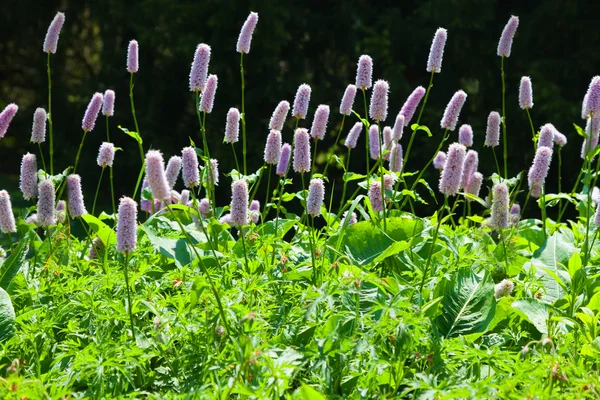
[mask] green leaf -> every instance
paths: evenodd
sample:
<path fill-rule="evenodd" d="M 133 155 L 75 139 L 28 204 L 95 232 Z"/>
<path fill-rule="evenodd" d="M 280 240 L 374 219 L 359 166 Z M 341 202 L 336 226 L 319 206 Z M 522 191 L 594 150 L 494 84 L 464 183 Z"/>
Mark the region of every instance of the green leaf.
<path fill-rule="evenodd" d="M 0 288 L 0 343 L 8 339 L 13 336 L 16 331 L 15 322 L 16 315 L 10 298 L 4 289 Z"/>
<path fill-rule="evenodd" d="M 346 172 L 348 173 L 344 173 L 343 178 L 344 182 L 348 182 L 353 180 L 357 180 L 366 178 L 366 175 L 358 174 L 357 174 L 353 172 Z"/>
<path fill-rule="evenodd" d="M 544 197 L 545 202 L 547 207 L 552 207 L 558 204 L 561 199 L 567 200 L 568 201 L 572 203 L 575 203 L 575 201 L 571 196 L 564 193 L 560 193 L 558 194 L 545 194 Z M 542 200 L 541 198 L 537 200 L 537 202 L 540 207 L 543 205 Z"/>
<path fill-rule="evenodd" d="M 578 124 L 573 123 L 573 125 L 578 135 L 582 136 L 582 137 L 586 138 L 587 136 L 584 130 L 584 129 L 577 125 Z"/>
<path fill-rule="evenodd" d="M 494 284 L 487 272 L 482 278 L 469 268 L 463 268 L 454 275 L 450 283 L 446 285 L 440 294 L 444 296 L 442 303 L 442 313 L 434 320 L 434 324 L 440 334 L 446 337 L 476 333 L 485 331 L 495 315 L 496 301 L 494 295 Z"/>
<path fill-rule="evenodd" d="M 85 214 L 81 217 L 90 227 L 102 241 L 106 247 L 111 246 L 116 243 L 116 235 L 113 229 L 99 219 L 89 214 Z"/>
<path fill-rule="evenodd" d="M 173 259 L 178 266 L 181 267 L 188 264 L 192 261 L 193 257 L 192 258 L 193 251 L 190 246 L 188 241 L 184 238 L 168 238 L 158 234 L 150 227 L 142 224 L 141 228 L 147 235 L 152 245 L 158 252 L 166 257 Z M 202 256 L 202 250 L 198 249 L 197 250 Z"/>
<path fill-rule="evenodd" d="M 12 280 L 16 275 L 20 269 L 24 261 L 28 251 L 30 242 L 33 233 L 31 230 L 20 242 L 18 246 L 0 267 L 0 288 L 7 290 Z"/>
<path fill-rule="evenodd" d="M 133 138 L 140 144 L 144 143 L 141 137 L 138 132 L 130 131 L 126 128 L 124 128 L 119 125 L 118 128 L 121 130 L 126 134 Z"/>
<path fill-rule="evenodd" d="M 297 396 L 295 396 L 296 399 L 307 400 L 326 400 L 326 397 L 310 386 L 305 384 L 303 384 L 300 388 Z"/>
<path fill-rule="evenodd" d="M 421 130 L 426 132 L 429 137 L 431 137 L 433 136 L 430 130 L 427 126 L 423 125 L 420 125 L 415 123 L 411 125 L 411 129 L 412 131 L 416 131 Z"/>
<path fill-rule="evenodd" d="M 514 301 L 511 306 L 522 313 L 530 323 L 532 323 L 539 332 L 543 334 L 548 334 L 547 323 L 549 316 L 549 306 L 540 302 L 536 299 L 528 298 L 525 298 Z"/>

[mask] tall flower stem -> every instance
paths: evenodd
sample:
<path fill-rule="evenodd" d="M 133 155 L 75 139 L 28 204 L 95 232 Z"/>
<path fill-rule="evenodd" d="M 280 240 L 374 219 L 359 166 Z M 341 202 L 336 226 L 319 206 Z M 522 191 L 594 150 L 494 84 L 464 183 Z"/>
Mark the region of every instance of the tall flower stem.
<path fill-rule="evenodd" d="M 530 113 L 528 108 L 526 108 L 525 111 L 528 117 L 529 122 L 532 133 L 532 140 L 534 144 L 534 148 L 537 148 L 536 131 L 534 127 Z"/>
<path fill-rule="evenodd" d="M 368 124 L 365 124 L 365 128 L 366 146 L 365 148 L 366 160 L 367 171 L 371 170 L 370 169 L 370 162 L 369 151 L 370 145 L 369 141 L 370 141 L 368 132 L 369 128 Z M 366 92 L 364 88 L 362 90 L 364 103 L 365 113 L 364 121 L 368 121 L 368 112 L 367 103 Z"/>
<path fill-rule="evenodd" d="M 133 81 L 134 73 L 130 73 L 129 96 L 130 100 L 130 104 L 132 115 L 134 122 L 135 130 L 141 139 L 141 132 L 140 132 L 135 109 L 133 93 L 133 88 L 134 86 Z M 133 194 L 132 198 L 134 199 L 140 186 L 145 168 L 145 158 L 142 143 L 138 140 L 138 147 L 142 164 Z M 141 198 L 141 191 L 140 196 Z"/>
<path fill-rule="evenodd" d="M 49 125 L 49 144 L 50 166 L 50 175 L 54 175 L 53 161 L 54 157 L 53 134 L 52 105 L 51 74 L 50 57 L 51 53 L 48 51 L 47 58 L 47 66 L 48 88 L 48 112 L 47 116 Z"/>
<path fill-rule="evenodd" d="M 240 52 L 240 64 L 241 86 L 242 99 L 241 108 L 242 134 L 243 150 L 243 167 L 244 175 L 247 175 L 247 167 L 246 158 L 247 154 L 246 135 L 246 125 L 245 102 L 245 84 L 243 62 L 243 58 L 244 52 Z"/>
<path fill-rule="evenodd" d="M 254 199 L 262 181 L 263 174 L 265 169 L 266 169 L 266 163 L 263 163 L 263 165 L 260 170 L 257 182 L 252 186 L 252 192 L 250 196 L 249 200 L 250 204 Z"/>
<path fill-rule="evenodd" d="M 95 216 L 95 211 L 96 203 L 99 192 L 99 191 L 101 184 L 103 175 L 105 168 L 102 168 L 100 176 L 98 181 L 96 193 L 95 191 L 95 194 L 92 209 L 92 215 Z"/>
<path fill-rule="evenodd" d="M 245 239 L 244 230 L 243 226 L 240 226 L 239 229 L 240 235 L 242 242 L 243 250 L 244 254 L 245 266 L 247 274 L 249 274 L 249 276 L 251 272 L 249 268 L 247 253 Z"/>
<path fill-rule="evenodd" d="M 265 218 L 267 213 L 267 204 L 269 204 L 270 190 L 270 186 L 272 171 L 272 164 L 269 164 L 267 179 L 267 189 L 265 199 L 265 201 L 263 205 L 263 210 L 261 214 L 261 221 L 264 221 Z"/>
<path fill-rule="evenodd" d="M 127 294 L 128 302 L 128 308 L 127 306 L 130 321 L 131 325 L 132 335 L 135 341 L 136 337 L 134 327 L 134 322 L 132 314 L 132 307 L 133 305 L 131 300 L 130 287 L 129 282 L 128 269 L 129 255 L 127 254 L 125 255 L 124 270 L 124 274 Z M 108 252 L 108 249 L 104 250 Z"/>
<path fill-rule="evenodd" d="M 544 237 L 545 239 L 547 238 L 546 221 L 546 212 L 545 191 L 545 185 L 542 185 L 541 190 L 541 201 L 542 221 Z"/>
<path fill-rule="evenodd" d="M 44 155 L 40 143 L 38 143 L 38 147 L 42 161 L 42 165 L 45 173 L 48 174 L 49 171 L 47 170 Z"/>
<path fill-rule="evenodd" d="M 280 179 L 279 183 L 280 189 L 278 195 L 278 199 L 276 211 L 275 237 L 276 236 L 277 237 L 279 218 L 279 211 L 281 204 L 281 198 L 282 198 L 285 186 L 285 182 L 287 177 L 287 171 L 283 178 Z M 273 246 L 273 250 L 271 260 L 271 265 L 273 265 L 275 256 L 275 246 Z"/>
<path fill-rule="evenodd" d="M 315 172 L 315 168 L 317 152 L 318 142 L 318 138 L 315 138 L 315 142 L 313 150 L 313 155 L 311 169 L 311 177 Z"/>
<path fill-rule="evenodd" d="M 506 242 L 504 238 L 503 229 L 500 229 L 500 238 L 503 246 L 504 252 L 504 258 L 506 270 L 507 272 L 509 269 L 509 265 L 507 257 L 507 251 Z"/>
<path fill-rule="evenodd" d="M 436 227 L 434 231 L 433 241 L 429 250 L 428 256 L 425 267 L 423 271 L 423 274 L 419 289 L 420 294 L 423 289 L 427 276 L 433 253 L 437 239 L 442 220 L 443 214 L 445 209 L 448 205 L 448 197 L 446 194 L 444 197 L 444 202 L 438 212 L 437 221 Z"/>
<path fill-rule="evenodd" d="M 417 127 L 420 123 L 420 121 L 427 102 L 430 91 L 433 85 L 433 81 L 435 72 L 432 72 L 430 78 L 429 84 L 426 91 L 423 102 L 420 109 L 416 123 Z M 414 139 L 417 129 L 412 129 L 411 135 L 404 158 L 403 164 L 400 175 L 402 176 L 408 160 Z"/>
<path fill-rule="evenodd" d="M 109 125 L 109 116 L 107 116 L 105 117 L 106 123 L 105 122 L 106 128 L 107 143 L 108 142 L 110 142 Z"/>
<path fill-rule="evenodd" d="M 501 56 L 501 68 L 502 90 L 502 115 L 503 137 L 503 147 L 504 169 L 504 175 L 505 179 L 508 179 L 508 175 L 507 152 L 507 135 L 506 122 L 505 101 L 505 97 L 506 87 L 505 83 L 504 60 L 505 56 Z"/>
<path fill-rule="evenodd" d="M 234 158 L 237 171 L 241 173 L 239 164 L 235 149 L 235 147 L 233 143 L 231 143 L 232 150 Z"/>
<path fill-rule="evenodd" d="M 342 195 L 341 201 L 339 206 L 338 209 L 340 209 L 343 207 L 345 200 L 346 191 L 347 187 L 347 180 L 343 179 L 344 181 Z M 344 173 L 345 174 L 348 170 L 350 162 L 351 148 L 348 148 L 348 151 L 346 163 L 346 167 Z"/>
<path fill-rule="evenodd" d="M 87 132 L 85 129 L 84 132 L 76 156 L 74 167 L 72 173 L 73 174 L 75 174 L 77 169 L 78 164 L 81 152 L 87 133 Z"/>
<path fill-rule="evenodd" d="M 386 219 L 386 208 L 384 180 L 383 157 L 383 152 L 384 150 L 382 146 L 380 122 L 378 120 L 377 124 L 378 128 L 379 154 L 379 167 L 381 179 L 381 190 L 383 213 L 383 220 L 384 232 L 387 232 Z"/>
<path fill-rule="evenodd" d="M 591 169 L 593 160 L 590 156 L 591 150 L 591 139 L 588 146 L 588 150 L 586 158 L 587 160 L 589 157 L 588 168 L 588 180 L 589 184 L 587 196 L 587 201 L 586 208 L 587 212 L 586 227 L 586 239 L 584 248 L 586 252 L 584 255 L 584 267 L 589 260 L 589 257 L 591 257 L 591 249 L 592 248 L 588 247 L 589 241 L 589 236 L 590 220 L 592 217 L 592 210 L 591 206 L 592 202 L 591 195 L 593 189 L 596 185 L 598 180 L 598 172 L 600 169 L 600 157 L 597 158 L 596 166 L 593 173 Z M 591 123 L 590 126 L 590 133 L 589 137 L 591 137 Z"/>
<path fill-rule="evenodd" d="M 312 235 L 312 229 L 309 229 L 308 236 L 309 234 L 309 244 L 310 248 L 311 258 L 313 273 L 312 272 L 313 278 L 313 284 L 315 284 L 316 274 L 316 269 L 314 249 Z M 307 211 L 307 206 L 306 202 L 307 200 L 307 196 L 305 196 L 306 187 L 304 177 L 304 173 L 301 173 L 302 189 L 302 196 L 304 200 L 304 214 L 307 218 L 307 220 L 310 218 Z"/>
<path fill-rule="evenodd" d="M 562 158 L 561 156 L 562 150 L 559 146 L 558 153 L 558 193 L 561 193 L 562 191 Z M 557 221 L 560 222 L 560 221 L 561 220 Z"/>
<path fill-rule="evenodd" d="M 495 147 L 492 147 L 493 156 L 494 158 L 497 169 L 498 176 L 500 177 L 502 176 L 501 171 L 497 157 L 495 151 Z"/>
<path fill-rule="evenodd" d="M 334 143 L 334 152 L 331 153 L 328 158 L 324 170 L 323 175 L 326 176 L 332 156 L 335 154 L 335 151 L 339 142 L 340 137 L 343 129 L 346 115 L 343 115 L 342 120 L 338 134 Z"/>
<path fill-rule="evenodd" d="M 115 194 L 114 190 L 113 171 L 113 167 L 111 166 L 109 171 L 110 175 L 111 198 L 111 199 L 113 214 L 116 217 L 117 214 L 115 204 Z"/>
<path fill-rule="evenodd" d="M 431 164 L 449 137 L 449 132 L 447 128 L 444 132 L 442 139 L 437 148 L 433 156 L 421 170 L 417 178 L 411 186 L 409 191 L 414 191 L 418 183 L 421 179 L 424 173 Z M 406 196 L 400 206 L 400 210 L 402 210 L 406 204 L 410 196 Z"/>

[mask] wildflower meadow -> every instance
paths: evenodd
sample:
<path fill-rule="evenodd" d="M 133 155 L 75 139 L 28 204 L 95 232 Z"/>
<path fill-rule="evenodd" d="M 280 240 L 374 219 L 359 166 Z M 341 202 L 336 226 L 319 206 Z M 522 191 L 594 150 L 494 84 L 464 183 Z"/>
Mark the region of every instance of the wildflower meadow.
<path fill-rule="evenodd" d="M 476 94 L 458 81 L 443 113 L 432 119 L 423 117 L 430 98 L 437 97 L 435 82 L 444 69 L 460 67 L 443 63 L 446 43 L 452 40 L 452 29 L 432 30 L 429 57 L 423 61 L 422 85 L 399 94 L 369 54 L 357 54 L 355 79 L 344 88 L 327 89 L 328 103 L 315 105 L 310 95 L 326 89 L 298 80 L 296 93 L 280 93 L 271 116 L 246 114 L 246 105 L 253 97 L 245 82 L 253 76 L 246 62 L 269 38 L 260 35 L 261 24 L 271 24 L 254 12 L 238 22 L 239 38 L 228 50 L 239 62 L 239 77 L 223 77 L 211 64 L 215 49 L 208 42 L 189 49 L 189 101 L 198 117 L 174 155 L 153 146 L 143 134 L 149 127 L 135 112 L 140 89 L 153 84 L 139 79 L 145 42 L 132 36 L 118 61 L 129 92 L 108 89 L 78 94 L 90 100 L 87 109 L 72 109 L 70 115 L 53 114 L 52 101 L 58 90 L 78 90 L 53 87 L 54 66 L 69 55 L 61 51 L 60 38 L 72 34 L 68 14 L 57 12 L 40 44 L 40 68 L 46 68 L 47 100 L 29 112 L 19 109 L 19 97 L 0 99 L 0 155 L 8 137 L 31 135 L 28 152 L 21 157 L 19 190 L 0 189 L 0 397 L 8 399 L 127 398 L 160 399 L 493 399 L 600 399 L 599 363 L 600 355 L 600 191 L 597 187 L 600 174 L 600 76 L 590 76 L 588 90 L 581 93 L 581 121 L 539 121 L 535 105 L 535 79 L 508 80 L 513 42 L 519 40 L 519 16 L 509 16 L 495 48 L 480 56 L 493 61 L 502 92 Z M 67 159 L 57 157 L 55 139 L 62 134 L 60 120 L 81 118 L 78 150 Z M 461 121 L 461 112 L 477 95 L 497 98 L 497 108 L 477 117 L 488 124 L 484 133 Z M 221 116 L 213 111 L 221 79 L 239 79 L 238 101 Z M 566 187 L 561 178 L 563 154 L 580 155 L 573 187 Z M 437 149 L 425 158 L 415 156 L 416 138 L 436 144 Z M 85 156 L 91 134 L 104 138 L 95 160 Z M 524 165 L 509 165 L 509 153 L 532 153 Z M 135 160 L 135 170 L 118 170 L 113 163 L 120 157 Z M 530 132 L 531 141 L 510 142 L 513 130 Z M 127 181 L 127 195 L 115 195 L 115 178 Z M 507 108 L 524 114 L 528 126 L 507 117 Z M 10 127 L 18 119 L 31 121 L 30 133 Z M 264 148 L 264 160 L 249 158 L 249 148 Z M 398 111 L 389 108 L 390 97 L 406 99 Z M 97 181 L 83 180 L 79 172 L 95 170 Z M 518 96 L 507 96 L 507 85 L 518 86 Z M 126 152 L 121 146 L 134 143 L 138 150 Z M 218 141 L 208 131 L 219 126 Z M 115 107 L 128 111 L 115 116 Z"/>

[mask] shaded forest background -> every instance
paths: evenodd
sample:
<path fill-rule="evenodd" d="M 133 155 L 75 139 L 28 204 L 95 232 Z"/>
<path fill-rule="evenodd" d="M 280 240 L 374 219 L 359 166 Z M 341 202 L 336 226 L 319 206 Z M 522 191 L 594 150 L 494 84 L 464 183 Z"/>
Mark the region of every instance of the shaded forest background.
<path fill-rule="evenodd" d="M 140 42 L 140 69 L 135 78 L 135 103 L 145 148 L 160 148 L 167 159 L 189 144 L 189 138 L 201 143 L 192 95 L 188 88 L 189 69 L 197 43 L 208 43 L 212 48 L 210 72 L 218 75 L 219 83 L 213 112 L 207 118 L 208 140 L 212 156 L 219 159 L 222 172 L 234 168 L 230 145 L 222 144 L 226 113 L 230 106 L 240 107 L 239 54 L 234 51 L 239 30 L 250 10 L 260 13 L 249 56 L 245 56 L 247 125 L 249 142 L 249 171 L 260 168 L 271 112 L 282 98 L 292 102 L 299 83 L 308 83 L 313 87 L 309 116 L 301 125 L 309 127 L 317 104 L 329 104 L 332 110 L 326 144 L 320 144 L 319 171 L 323 169 L 327 147 L 333 144 L 340 123 L 339 102 L 347 83 L 354 83 L 356 63 L 361 54 L 370 54 L 374 61 L 374 79 L 388 79 L 391 87 L 388 122 L 390 126 L 409 93 L 418 85 L 427 86 L 429 76 L 425 69 L 431 38 L 439 26 L 449 29 L 441 75 L 437 74 L 422 122 L 430 127 L 435 138 L 418 135 L 409 162 L 409 170 L 421 168 L 432 155 L 442 135 L 439 122 L 447 102 L 455 91 L 463 88 L 469 96 L 459 122 L 472 124 L 475 134 L 475 149 L 480 151 L 480 171 L 487 177 L 496 170 L 489 149 L 483 147 L 488 112 L 501 109 L 500 58 L 495 55 L 500 34 L 511 13 L 521 18 L 510 58 L 506 60 L 509 170 L 512 175 L 529 168 L 534 153 L 529 124 L 517 101 L 519 79 L 525 74 L 532 77 L 535 104 L 531 114 L 536 128 L 551 121 L 570 141 L 563 151 L 563 184 L 570 189 L 581 165 L 579 155 L 582 141 L 573 128 L 573 123 L 583 124 L 580 118 L 581 101 L 591 78 L 600 72 L 600 31 L 597 27 L 600 2 L 552 0 L 534 1 L 442 0 L 371 1 L 355 0 L 333 2 L 256 0 L 252 1 L 217 0 L 73 1 L 5 0 L 0 19 L 0 108 L 13 101 L 20 107 L 6 137 L 0 143 L 0 186 L 11 190 L 16 204 L 25 205 L 17 191 L 20 160 L 24 153 L 38 151 L 29 141 L 34 108 L 47 106 L 46 56 L 41 47 L 48 25 L 58 10 L 67 14 L 56 54 L 52 56 L 55 169 L 60 170 L 72 163 L 82 134 L 81 120 L 92 93 L 113 88 L 116 92 L 115 116 L 110 120 L 111 138 L 124 152 L 118 152 L 115 161 L 116 197 L 132 194 L 140 164 L 136 142 L 116 129 L 118 125 L 133 129 L 128 96 L 129 76 L 125 68 L 127 45 L 132 38 Z M 101 168 L 94 163 L 99 145 L 105 140 L 105 121 L 99 119 L 95 131 L 88 135 L 80 163 L 85 195 L 91 204 Z M 329 168 L 328 197 L 334 180 L 337 193 L 341 192 L 341 169 Z M 218 195 L 221 205 L 229 203 L 229 179 L 222 177 Z M 354 171 L 364 171 L 364 151 L 355 151 L 352 161 Z M 554 159 L 548 192 L 556 192 L 557 164 Z M 283 131 L 284 142 L 292 141 L 292 120 Z M 426 177 L 432 185 L 437 185 L 437 172 L 431 168 Z M 356 120 L 352 118 L 346 122 L 342 139 Z M 109 197 L 105 196 L 99 200 L 108 212 Z M 103 191 L 108 194 L 108 180 L 105 176 Z M 409 137 L 406 131 L 401 144 L 407 145 Z M 362 101 L 354 106 L 362 111 Z"/>

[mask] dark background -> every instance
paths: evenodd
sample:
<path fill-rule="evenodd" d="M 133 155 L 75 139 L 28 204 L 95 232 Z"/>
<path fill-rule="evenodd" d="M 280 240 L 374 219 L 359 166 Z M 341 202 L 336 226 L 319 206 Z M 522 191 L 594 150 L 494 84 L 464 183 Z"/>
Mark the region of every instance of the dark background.
<path fill-rule="evenodd" d="M 34 108 L 47 106 L 46 56 L 41 47 L 49 24 L 58 10 L 67 13 L 56 54 L 52 56 L 55 169 L 60 171 L 72 163 L 82 134 L 81 120 L 92 93 L 110 88 L 116 91 L 115 116 L 110 120 L 111 140 L 125 151 L 117 153 L 115 164 L 116 197 L 132 194 L 140 164 L 137 143 L 115 128 L 119 125 L 133 129 L 128 96 L 129 75 L 125 69 L 127 42 L 135 37 L 140 43 L 140 69 L 135 78 L 136 109 L 145 150 L 151 147 L 162 150 L 166 159 L 188 145 L 190 137 L 198 144 L 202 143 L 188 82 L 189 69 L 196 45 L 203 42 L 213 47 L 209 70 L 220 77 L 213 112 L 207 117 L 208 137 L 212 156 L 219 159 L 222 173 L 234 167 L 230 146 L 222 143 L 227 108 L 240 106 L 239 54 L 234 51 L 239 30 L 251 10 L 259 13 L 259 22 L 253 38 L 250 54 L 245 57 L 249 171 L 260 167 L 271 114 L 278 101 L 286 99 L 292 103 L 297 86 L 305 81 L 313 87 L 309 117 L 300 124 L 309 128 L 316 105 L 324 103 L 331 106 L 327 145 L 319 144 L 322 151 L 332 145 L 340 123 L 339 102 L 347 83 L 354 83 L 356 62 L 361 54 L 370 54 L 374 61 L 374 79 L 388 79 L 391 90 L 387 124 L 392 125 L 396 114 L 411 91 L 418 85 L 426 86 L 430 75 L 425 70 L 431 39 L 439 26 L 449 29 L 441 75 L 437 74 L 422 122 L 431 128 L 434 138 L 420 134 L 415 141 L 407 170 L 421 168 L 432 155 L 442 133 L 438 125 L 447 101 L 457 89 L 464 89 L 469 96 L 459 122 L 472 124 L 475 134 L 475 149 L 480 150 L 480 171 L 487 177 L 496 170 L 489 148 L 482 148 L 488 112 L 501 109 L 500 58 L 496 56 L 497 41 L 511 13 L 519 16 L 520 22 L 510 57 L 506 61 L 509 170 L 512 175 L 529 168 L 534 153 L 528 121 L 517 100 L 519 79 L 525 74 L 532 77 L 535 104 L 531 114 L 536 128 L 551 121 L 570 141 L 563 151 L 563 184 L 570 189 L 580 168 L 581 138 L 576 134 L 572 123 L 583 124 L 580 118 L 581 101 L 592 76 L 599 73 L 600 59 L 599 1 L 552 0 L 534 1 L 434 0 L 402 1 L 222 1 L 218 0 L 192 1 L 67 1 L 4 0 L 3 12 L 0 16 L 0 107 L 14 101 L 20 108 L 5 138 L 0 141 L 0 186 L 10 190 L 17 204 L 26 205 L 18 191 L 19 164 L 24 152 L 39 152 L 29 141 Z M 89 209 L 101 169 L 95 163 L 98 147 L 106 137 L 103 116 L 86 141 L 78 171 L 82 176 Z M 364 172 L 364 151 L 354 151 L 351 171 Z M 219 204 L 229 203 L 229 178 L 221 177 Z M 340 171 L 330 167 L 330 183 L 335 179 L 337 197 L 341 191 Z M 554 158 L 548 192 L 556 192 L 557 164 Z M 284 141 L 291 142 L 293 121 L 289 120 L 283 132 Z M 437 185 L 437 172 L 431 168 L 426 177 L 434 189 Z M 342 139 L 356 120 L 347 118 Z M 109 199 L 105 194 L 99 201 L 108 212 Z M 362 97 L 357 97 L 355 109 L 362 110 Z M 103 192 L 108 193 L 108 174 L 104 179 Z M 402 143 L 406 149 L 409 137 L 406 131 Z M 241 163 L 241 140 L 237 148 Z"/>

